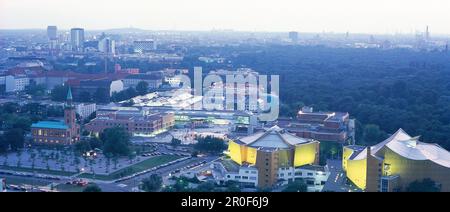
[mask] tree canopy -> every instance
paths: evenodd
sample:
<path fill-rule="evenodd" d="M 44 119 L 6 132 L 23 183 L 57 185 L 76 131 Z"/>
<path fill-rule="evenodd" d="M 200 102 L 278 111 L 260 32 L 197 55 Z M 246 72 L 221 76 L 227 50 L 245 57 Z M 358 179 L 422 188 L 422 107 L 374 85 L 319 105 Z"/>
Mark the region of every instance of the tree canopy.
<path fill-rule="evenodd" d="M 136 92 L 137 91 L 139 95 L 143 95 L 147 94 L 149 86 L 149 84 L 145 81 L 141 81 L 137 84 L 136 88 Z"/>
<path fill-rule="evenodd" d="M 196 150 L 204 152 L 219 153 L 225 150 L 227 147 L 224 141 L 224 140 L 210 136 L 205 136 L 207 137 L 201 137 L 197 139 L 198 141 L 198 143 L 194 145 L 194 147 Z"/>
<path fill-rule="evenodd" d="M 441 190 L 440 186 L 437 185 L 436 182 L 428 178 L 426 178 L 420 181 L 417 180 L 409 184 L 406 190 L 406 191 L 411 192 L 438 192 Z"/>
<path fill-rule="evenodd" d="M 123 128 L 119 127 L 114 127 L 116 128 L 110 128 L 106 129 L 102 132 L 100 136 L 100 140 L 104 143 L 103 150 L 104 154 L 109 154 L 115 156 L 126 156 L 130 154 L 130 137 L 127 131 Z"/>
<path fill-rule="evenodd" d="M 84 192 L 102 192 L 102 191 L 100 187 L 98 185 L 94 184 L 95 185 L 90 185 L 86 187 L 83 191 Z"/>
<path fill-rule="evenodd" d="M 303 180 L 296 180 L 294 181 L 289 183 L 285 189 L 284 188 L 283 192 L 307 192 L 307 186 Z"/>
<path fill-rule="evenodd" d="M 152 192 L 157 191 L 161 188 L 162 184 L 162 180 L 161 176 L 160 176 L 156 174 L 152 174 L 150 177 L 146 178 L 142 181 L 141 189 L 147 192 Z"/>

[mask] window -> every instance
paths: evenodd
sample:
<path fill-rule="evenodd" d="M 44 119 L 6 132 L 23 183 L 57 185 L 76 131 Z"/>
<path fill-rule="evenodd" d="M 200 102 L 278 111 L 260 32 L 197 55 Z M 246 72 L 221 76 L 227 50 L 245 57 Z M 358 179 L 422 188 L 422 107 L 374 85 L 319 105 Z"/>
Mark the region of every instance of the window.
<path fill-rule="evenodd" d="M 386 179 L 382 179 L 381 182 L 381 192 L 388 192 L 388 180 Z"/>

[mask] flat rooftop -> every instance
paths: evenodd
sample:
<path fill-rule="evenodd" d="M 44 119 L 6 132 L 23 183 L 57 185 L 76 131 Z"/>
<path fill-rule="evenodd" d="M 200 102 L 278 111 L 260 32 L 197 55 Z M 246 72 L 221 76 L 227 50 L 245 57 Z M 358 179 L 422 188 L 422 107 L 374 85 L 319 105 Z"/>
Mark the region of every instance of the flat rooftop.
<path fill-rule="evenodd" d="M 32 124 L 31 128 L 37 128 L 54 129 L 59 129 L 63 130 L 68 129 L 68 127 L 64 122 L 56 121 L 43 121 L 39 122 Z"/>

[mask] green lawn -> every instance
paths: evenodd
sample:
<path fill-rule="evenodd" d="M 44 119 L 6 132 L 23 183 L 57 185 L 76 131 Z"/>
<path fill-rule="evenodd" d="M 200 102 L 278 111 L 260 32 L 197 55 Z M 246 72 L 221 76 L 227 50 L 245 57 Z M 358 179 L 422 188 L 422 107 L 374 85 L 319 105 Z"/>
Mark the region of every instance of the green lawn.
<path fill-rule="evenodd" d="M 24 172 L 42 174 L 52 175 L 61 176 L 71 176 L 77 173 L 74 172 L 60 171 L 53 170 L 39 169 L 35 169 L 23 167 L 18 167 L 4 166 L 0 166 L 0 169 L 5 170 L 15 171 L 20 172 Z"/>
<path fill-rule="evenodd" d="M 163 156 L 159 156 L 153 157 L 128 167 L 122 169 L 112 173 L 108 175 L 96 175 L 85 173 L 79 176 L 81 178 L 87 178 L 107 181 L 114 180 L 127 176 L 131 175 L 135 173 L 143 171 L 175 160 L 182 158 L 181 156 L 165 155 L 161 155 Z"/>

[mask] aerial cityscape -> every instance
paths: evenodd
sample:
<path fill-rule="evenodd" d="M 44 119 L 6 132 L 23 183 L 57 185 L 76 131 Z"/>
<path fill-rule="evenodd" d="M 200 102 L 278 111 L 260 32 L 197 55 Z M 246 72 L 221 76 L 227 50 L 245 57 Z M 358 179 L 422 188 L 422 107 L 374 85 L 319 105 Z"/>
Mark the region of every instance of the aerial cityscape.
<path fill-rule="evenodd" d="M 24 11 L 30 11 L 29 5 L 8 0 L 0 0 L 0 43 L 0 192 L 258 192 L 450 192 L 450 32 L 441 27 L 440 22 L 414 23 L 402 29 L 393 27 L 407 22 L 393 22 L 389 31 L 378 25 L 366 31 L 356 19 L 354 32 L 349 19 L 348 28 L 324 28 L 316 32 L 313 24 L 287 26 L 290 20 L 276 28 L 263 29 L 259 23 L 253 28 L 244 28 L 250 19 L 242 18 L 243 23 L 219 22 L 215 25 L 201 22 L 208 29 L 198 28 L 185 29 L 183 19 L 175 26 L 149 28 L 140 22 L 114 25 L 112 18 L 102 24 L 102 18 L 81 19 L 70 12 L 64 17 L 22 17 L 11 11 L 23 6 Z M 212 15 L 217 8 L 207 4 L 202 9 L 213 8 L 207 14 Z M 116 16 L 134 16 L 129 11 Z M 154 12 L 155 19 L 160 20 L 161 12 Z M 442 21 L 450 24 L 450 14 Z M 115 6 L 111 6 L 110 11 L 121 11 Z M 196 18 L 188 18 L 185 23 L 191 23 Z M 436 8 L 436 18 L 442 13 Z M 93 0 L 93 6 L 102 1 Z"/>

